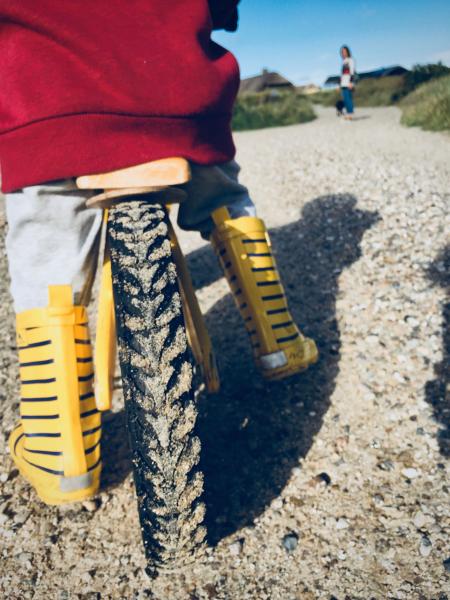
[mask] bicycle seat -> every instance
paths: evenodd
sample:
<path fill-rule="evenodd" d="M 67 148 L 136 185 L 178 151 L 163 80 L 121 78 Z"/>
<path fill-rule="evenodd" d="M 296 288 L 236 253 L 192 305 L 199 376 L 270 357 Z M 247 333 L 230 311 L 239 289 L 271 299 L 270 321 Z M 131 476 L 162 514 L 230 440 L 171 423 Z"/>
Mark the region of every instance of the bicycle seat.
<path fill-rule="evenodd" d="M 91 189 L 116 190 L 126 188 L 162 188 L 174 185 L 179 185 L 185 183 L 190 180 L 190 167 L 188 161 L 183 158 L 177 157 L 153 161 L 117 170 L 105 173 L 77 177 L 76 182 L 77 187 L 81 189 Z"/>

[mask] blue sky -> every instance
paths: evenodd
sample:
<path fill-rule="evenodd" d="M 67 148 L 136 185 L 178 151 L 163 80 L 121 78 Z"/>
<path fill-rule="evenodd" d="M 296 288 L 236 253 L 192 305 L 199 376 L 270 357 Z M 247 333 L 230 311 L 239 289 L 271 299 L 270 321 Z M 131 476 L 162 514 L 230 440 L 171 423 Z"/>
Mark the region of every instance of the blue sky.
<path fill-rule="evenodd" d="M 343 44 L 349 45 L 353 52 L 359 71 L 396 64 L 409 67 L 417 63 L 442 61 L 450 66 L 450 0 L 365 0 L 319 0 L 307 2 L 303 0 L 240 0 L 240 27 L 237 33 L 216 32 L 214 36 L 217 41 L 234 52 L 240 63 L 243 78 L 260 72 L 263 67 L 279 71 L 297 84 L 313 82 L 321 85 L 326 77 L 339 71 L 339 47 Z"/>

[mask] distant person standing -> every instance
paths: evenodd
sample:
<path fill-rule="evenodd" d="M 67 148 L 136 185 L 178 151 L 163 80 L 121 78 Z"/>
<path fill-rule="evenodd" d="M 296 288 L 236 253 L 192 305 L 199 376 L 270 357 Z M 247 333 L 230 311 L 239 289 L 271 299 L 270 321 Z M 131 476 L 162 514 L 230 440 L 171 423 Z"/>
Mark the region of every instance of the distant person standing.
<path fill-rule="evenodd" d="M 355 71 L 355 64 L 350 51 L 349 47 L 345 45 L 341 47 L 340 52 L 343 61 L 342 64 L 342 72 L 340 81 L 340 85 L 342 94 L 342 98 L 345 106 L 346 112 L 345 118 L 351 120 L 354 112 L 353 99 L 353 94 Z"/>

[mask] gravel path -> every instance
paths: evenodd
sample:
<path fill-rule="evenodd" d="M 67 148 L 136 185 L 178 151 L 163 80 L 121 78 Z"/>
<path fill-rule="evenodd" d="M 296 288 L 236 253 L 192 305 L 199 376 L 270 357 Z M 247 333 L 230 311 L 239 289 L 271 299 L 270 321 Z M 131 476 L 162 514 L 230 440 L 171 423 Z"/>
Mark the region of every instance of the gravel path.
<path fill-rule="evenodd" d="M 221 365 L 224 388 L 218 397 L 201 399 L 200 435 L 202 439 L 210 547 L 203 563 L 176 575 L 150 582 L 143 573 L 143 560 L 120 402 L 105 420 L 105 484 L 99 499 L 74 508 L 44 508 L 13 468 L 6 449 L 7 436 L 15 421 L 17 412 L 13 321 L 5 279 L 6 267 L 2 257 L 0 284 L 0 400 L 5 408 L 1 417 L 0 462 L 0 596 L 6 598 L 151 598 L 159 600 L 324 600 L 444 599 L 450 596 L 450 525 L 449 510 L 450 406 L 448 397 L 448 309 L 444 308 L 449 252 L 445 229 L 449 214 L 450 137 L 400 127 L 397 109 L 365 109 L 353 124 L 338 120 L 331 110 L 321 109 L 319 119 L 307 125 L 238 134 L 237 142 L 244 181 L 251 187 L 261 215 L 268 223 L 295 317 L 304 329 L 317 340 L 322 355 L 319 363 L 305 374 L 279 384 L 264 384 L 253 368 L 245 334 L 209 247 L 194 236 L 182 234 Z"/>

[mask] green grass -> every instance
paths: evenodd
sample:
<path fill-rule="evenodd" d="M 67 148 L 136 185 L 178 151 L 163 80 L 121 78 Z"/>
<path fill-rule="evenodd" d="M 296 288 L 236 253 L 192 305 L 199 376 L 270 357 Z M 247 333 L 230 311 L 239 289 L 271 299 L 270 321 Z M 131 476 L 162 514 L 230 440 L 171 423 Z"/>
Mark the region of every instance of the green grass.
<path fill-rule="evenodd" d="M 294 92 L 263 92 L 265 93 L 246 94 L 239 96 L 235 104 L 232 123 L 232 127 L 234 131 L 239 131 L 289 125 L 308 122 L 316 118 L 311 102 L 304 96 L 299 95 Z"/>
<path fill-rule="evenodd" d="M 354 94 L 354 102 L 356 107 L 372 107 L 392 105 L 402 97 L 405 87 L 405 78 L 402 76 L 394 76 L 375 79 L 366 79 L 358 82 L 355 87 Z M 340 90 L 324 90 L 311 96 L 312 102 L 328 106 L 334 106 L 336 102 L 341 96 Z"/>
<path fill-rule="evenodd" d="M 408 75 L 361 80 L 355 85 L 354 100 L 356 108 L 367 107 L 386 106 L 396 104 L 402 109 L 402 124 L 410 126 L 419 126 L 428 130 L 450 130 L 450 77 L 448 68 L 439 63 L 435 65 L 416 65 Z M 312 103 L 333 106 L 341 96 L 340 89 L 336 90 L 323 90 L 307 97 L 294 92 L 279 92 L 275 91 L 256 94 L 246 94 L 238 97 L 234 110 L 232 125 L 235 131 L 290 125 L 307 122 L 316 118 Z"/>
<path fill-rule="evenodd" d="M 329 107 L 331 106 L 335 106 L 337 100 L 342 97 L 339 89 L 333 89 L 331 90 L 322 90 L 311 95 L 311 100 L 313 104 L 317 104 Z"/>
<path fill-rule="evenodd" d="M 409 126 L 419 126 L 424 129 L 433 131 L 450 130 L 450 76 L 446 76 L 438 79 L 435 79 L 421 85 L 414 91 L 403 99 L 400 104 L 403 113 L 401 120 L 402 124 Z"/>

